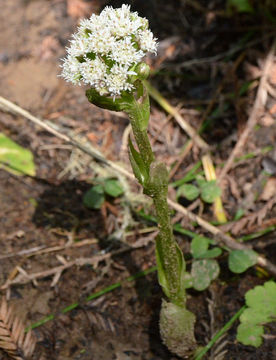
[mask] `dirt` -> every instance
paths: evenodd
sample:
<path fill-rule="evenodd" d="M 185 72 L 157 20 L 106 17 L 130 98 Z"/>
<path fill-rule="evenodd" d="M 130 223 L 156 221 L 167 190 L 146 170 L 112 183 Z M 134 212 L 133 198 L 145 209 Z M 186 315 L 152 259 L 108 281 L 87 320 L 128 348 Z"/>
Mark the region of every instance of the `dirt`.
<path fill-rule="evenodd" d="M 93 181 L 95 163 L 90 163 L 91 159 L 24 118 L 1 111 L 0 130 L 15 141 L 33 152 L 36 166 L 36 177 L 18 176 L 0 169 L 0 286 L 16 276 L 19 267 L 29 274 L 45 271 L 79 258 L 90 258 L 123 248 L 139 240 L 139 229 L 153 225 L 133 214 L 129 230 L 134 230 L 132 236 L 113 238 L 123 222 L 125 206 L 122 200 L 108 198 L 101 210 L 90 210 L 83 205 L 83 196 Z M 259 76 L 259 70 L 272 41 L 266 34 L 273 31 L 273 25 L 261 15 L 237 14 L 229 17 L 218 15 L 225 10 L 224 1 L 198 2 L 151 0 L 146 2 L 133 1 L 133 8 L 148 18 L 155 34 L 160 40 L 160 51 L 157 57 L 148 60 L 156 74 L 152 78 L 152 84 L 174 105 L 182 104 L 182 114 L 195 128 L 199 128 L 207 108 L 212 103 L 203 137 L 212 147 L 214 163 L 218 165 L 226 161 L 238 137 L 244 128 L 256 94 L 254 82 L 251 90 L 243 96 L 237 95 L 241 85 Z M 95 265 L 73 266 L 62 272 L 53 285 L 53 276 L 42 277 L 36 282 L 13 285 L 2 292 L 13 306 L 15 312 L 28 326 L 53 313 L 55 318 L 36 328 L 34 333 L 38 340 L 34 358 L 65 360 L 70 359 L 109 360 L 178 360 L 162 343 L 159 333 L 158 320 L 162 295 L 155 272 L 134 281 L 123 281 L 130 276 L 155 265 L 153 240 L 144 247 L 123 252 Z M 80 135 L 101 151 L 112 161 L 121 161 L 130 169 L 126 153 L 122 147 L 122 137 L 128 122 L 124 116 L 107 112 L 88 104 L 83 88 L 71 86 L 59 78 L 61 58 L 65 56 L 65 48 L 78 23 L 78 18 L 92 11 L 98 12 L 105 4 L 120 5 L 121 1 L 55 0 L 0 0 L 0 94 L 40 118 L 50 120 L 63 131 Z M 241 155 L 255 153 L 253 158 L 240 160 L 230 173 L 225 186 L 223 201 L 229 219 L 233 219 L 236 212 L 243 204 L 249 216 L 263 209 L 262 217 L 258 216 L 235 232 L 236 238 L 248 233 L 251 226 L 263 229 L 262 224 L 275 220 L 276 214 L 272 191 L 266 200 L 262 200 L 262 171 L 270 161 L 272 178 L 276 176 L 276 148 L 275 99 L 271 97 Z M 228 270 L 226 256 L 220 257 L 221 275 L 205 292 L 188 291 L 188 308 L 197 315 L 195 335 L 199 345 L 205 345 L 210 339 L 243 305 L 245 292 L 268 279 L 269 275 L 253 268 L 238 276 Z M 170 166 L 179 159 L 179 152 L 188 139 L 175 122 L 167 120 L 165 112 L 153 100 L 150 133 L 156 154 Z M 236 341 L 237 321 L 224 338 L 220 351 L 217 344 L 205 359 L 246 360 L 276 359 L 276 347 L 274 338 L 266 338 L 260 348 L 244 346 Z M 246 33 L 255 42 L 254 46 L 244 47 L 227 61 L 215 60 L 187 66 L 187 61 L 223 54 L 233 48 Z M 271 261 L 275 263 L 276 247 L 275 230 L 251 243 Z M 200 160 L 200 151 L 196 146 L 181 163 L 172 181 L 182 178 L 189 166 Z M 120 281 L 122 286 L 93 300 L 86 301 L 87 296 Z M 189 240 L 186 236 L 175 235 L 184 251 L 189 251 Z M 211 206 L 199 209 L 207 220 L 213 220 Z M 195 228 L 184 219 L 180 219 L 184 225 L 204 235 L 209 235 L 203 229 Z M 275 323 L 271 323 L 266 331 L 275 337 L 276 331 Z M 73 310 L 63 313 L 63 309 L 76 302 L 80 305 Z M 24 250 L 36 248 L 34 254 L 16 255 Z M 65 246 L 85 240 L 89 241 L 86 246 Z M 60 251 L 40 252 L 56 246 L 64 246 Z M 132 192 L 142 192 L 136 184 L 130 184 Z M 0 359 L 5 360 L 9 357 L 0 351 Z M 225 352 L 221 358 L 213 352 Z M 261 152 L 268 145 L 270 150 Z M 70 167 L 76 158 L 78 163 Z"/>

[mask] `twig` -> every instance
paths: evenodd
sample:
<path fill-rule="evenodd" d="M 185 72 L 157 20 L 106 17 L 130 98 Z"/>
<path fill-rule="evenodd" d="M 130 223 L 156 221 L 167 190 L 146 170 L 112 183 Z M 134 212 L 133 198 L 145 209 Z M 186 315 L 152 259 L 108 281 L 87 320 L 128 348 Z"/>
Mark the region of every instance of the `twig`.
<path fill-rule="evenodd" d="M 126 176 L 134 179 L 134 175 L 131 174 L 121 166 L 117 165 L 116 163 L 112 162 L 107 159 L 96 149 L 91 146 L 84 145 L 74 139 L 70 136 L 63 133 L 55 129 L 54 125 L 52 125 L 48 120 L 43 120 L 43 121 L 29 113 L 29 112 L 16 105 L 8 100 L 0 96 L 0 107 L 4 110 L 24 117 L 38 125 L 57 137 L 65 141 L 78 148 L 90 156 L 99 161 L 112 168 L 113 170 L 118 171 Z"/>
<path fill-rule="evenodd" d="M 270 69 L 273 61 L 274 53 L 276 45 L 276 41 L 274 41 L 272 46 L 267 56 L 263 70 L 263 73 L 260 81 L 259 86 L 254 104 L 249 118 L 246 127 L 241 135 L 227 161 L 218 178 L 218 180 L 220 183 L 227 173 L 231 168 L 233 164 L 236 157 L 237 157 L 245 143 L 250 133 L 256 124 L 258 115 L 261 108 L 265 105 L 266 95 L 265 96 L 266 88 L 266 84 Z"/>
<path fill-rule="evenodd" d="M 168 198 L 168 202 L 171 207 L 180 212 L 184 215 L 189 219 L 196 222 L 203 228 L 211 233 L 215 236 L 215 241 L 216 241 L 225 245 L 229 248 L 235 250 L 243 250 L 250 249 L 250 247 L 241 243 L 237 242 L 234 238 L 224 233 L 219 229 L 203 219 L 189 211 L 185 208 L 179 204 L 169 199 Z M 276 266 L 268 260 L 262 256 L 258 254 L 257 263 L 263 267 L 272 274 L 276 277 Z"/>
<path fill-rule="evenodd" d="M 17 256 L 27 255 L 27 257 L 29 257 L 40 254 L 53 252 L 60 251 L 67 248 L 72 247 L 80 247 L 97 243 L 99 241 L 96 239 L 85 239 L 83 240 L 78 242 L 74 242 L 69 245 L 69 247 L 67 243 L 63 245 L 58 246 L 48 247 L 44 246 L 44 245 L 28 249 L 25 249 L 21 251 L 15 253 L 11 253 L 0 256 L 0 260 Z"/>
<path fill-rule="evenodd" d="M 153 231 L 149 236 L 139 239 L 135 243 L 128 247 L 104 254 L 96 255 L 90 258 L 78 258 L 68 262 L 61 256 L 57 256 L 58 260 L 63 264 L 44 271 L 28 274 L 25 270 L 18 266 L 16 268 L 19 274 L 13 279 L 8 279 L 0 288 L 0 290 L 4 290 L 15 284 L 24 284 L 29 282 L 33 282 L 37 286 L 36 280 L 44 278 L 51 276 L 53 276 L 53 280 L 51 286 L 56 285 L 62 273 L 67 269 L 73 266 L 78 266 L 91 265 L 97 267 L 100 262 L 108 259 L 113 256 L 117 255 L 136 249 L 141 248 L 145 246 L 154 239 L 158 231 Z"/>
<path fill-rule="evenodd" d="M 200 217 L 194 214 L 179 204 L 175 202 L 168 198 L 168 202 L 171 207 L 178 211 L 191 220 L 196 222 L 203 228 L 211 233 L 217 237 L 217 240 L 223 243 L 231 249 L 250 249 L 245 245 L 241 244 L 233 238 L 228 235 L 224 234 L 221 230 L 217 228 Z M 116 164 L 109 160 L 105 159 L 104 155 L 103 155 L 98 152 L 96 159 L 102 162 L 113 169 L 119 172 L 123 175 L 132 180 L 134 180 L 134 176 L 120 165 Z M 276 277 L 276 266 L 262 256 L 258 256 L 258 264 L 263 267 L 272 274 Z M 21 108 L 1 97 L 0 98 L 0 105 L 4 103 L 7 106 L 11 109 L 18 108 L 20 111 L 17 110 L 16 113 L 24 116 L 31 120 L 31 122 L 34 117 L 26 111 L 21 111 Z M 88 148 L 64 135 L 67 139 L 65 141 L 69 142 L 94 158 L 93 152 Z M 44 127 L 44 123 L 39 120 L 38 124 Z M 63 134 L 59 134 L 56 130 L 54 131 L 60 135 L 57 135 L 60 139 Z M 52 130 L 51 125 L 49 130 Z M 49 132 L 53 133 L 52 131 Z M 26 114 L 27 112 L 28 116 Z"/>

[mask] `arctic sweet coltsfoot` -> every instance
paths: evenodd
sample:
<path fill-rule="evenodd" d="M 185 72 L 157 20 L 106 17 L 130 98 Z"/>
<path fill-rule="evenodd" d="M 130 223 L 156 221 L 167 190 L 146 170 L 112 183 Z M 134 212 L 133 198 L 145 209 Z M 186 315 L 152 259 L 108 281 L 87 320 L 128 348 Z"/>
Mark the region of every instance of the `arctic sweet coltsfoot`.
<path fill-rule="evenodd" d="M 62 75 L 65 79 L 76 84 L 84 83 L 90 85 L 90 89 L 86 90 L 86 96 L 91 103 L 106 110 L 123 111 L 128 114 L 136 144 L 135 148 L 130 136 L 128 145 L 130 163 L 136 178 L 143 188 L 144 193 L 152 198 L 155 208 L 159 226 L 159 232 L 156 238 L 156 258 L 158 273 L 158 279 L 164 293 L 169 301 L 163 300 L 160 315 L 160 332 L 163 340 L 170 350 L 183 357 L 193 354 L 196 348 L 194 333 L 195 316 L 186 309 L 185 277 L 186 273 L 185 260 L 183 254 L 174 237 L 171 222 L 171 214 L 167 203 L 168 183 L 168 172 L 165 164 L 155 159 L 147 132 L 150 115 L 150 107 L 149 96 L 144 81 L 149 74 L 149 66 L 142 61 L 147 52 L 156 52 L 157 43 L 152 33 L 148 28 L 148 22 L 145 18 L 139 17 L 136 12 L 131 12 L 129 6 L 125 5 L 117 9 L 107 7 L 97 16 L 93 14 L 89 20 L 83 20 L 68 49 L 68 56 L 64 59 Z"/>
<path fill-rule="evenodd" d="M 123 91 L 130 91 L 134 89 L 134 85 L 131 81 L 131 76 L 137 75 L 135 69 L 147 52 L 156 53 L 157 43 L 152 33 L 148 28 L 148 23 L 147 19 L 138 16 L 137 12 L 131 12 L 129 5 L 122 5 L 122 8 L 117 8 L 107 7 L 98 15 L 93 14 L 89 19 L 82 20 L 78 29 L 74 35 L 70 45 L 67 49 L 67 57 L 63 59 L 62 72 L 61 76 L 66 80 L 79 85 L 82 83 L 87 84 L 94 88 L 101 95 L 109 95 L 113 97 L 120 96 Z"/>

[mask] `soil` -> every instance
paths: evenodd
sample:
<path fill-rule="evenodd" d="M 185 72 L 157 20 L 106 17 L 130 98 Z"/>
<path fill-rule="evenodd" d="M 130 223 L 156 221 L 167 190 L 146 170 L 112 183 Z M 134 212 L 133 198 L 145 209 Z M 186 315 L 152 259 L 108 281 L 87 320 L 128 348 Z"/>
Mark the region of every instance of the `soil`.
<path fill-rule="evenodd" d="M 18 267 L 30 274 L 45 271 L 76 259 L 91 258 L 125 248 L 142 238 L 140 230 L 154 225 L 139 217 L 134 211 L 144 208 L 150 214 L 153 210 L 136 199 L 138 205 L 130 208 L 124 202 L 125 198 L 107 198 L 101 210 L 90 210 L 83 205 L 83 196 L 99 173 L 93 160 L 25 118 L 1 111 L 0 130 L 16 142 L 32 151 L 36 166 L 36 177 L 17 176 L 0 168 L 0 287 L 18 274 Z M 205 130 L 201 135 L 212 148 L 213 161 L 217 166 L 226 161 L 246 124 L 256 93 L 257 80 L 275 32 L 275 14 L 272 3 L 271 16 L 266 17 L 263 13 L 226 15 L 224 1 L 178 1 L 150 0 L 144 2 L 132 1 L 133 8 L 149 19 L 151 27 L 160 42 L 158 56 L 147 59 L 153 70 L 152 83 L 171 104 L 180 107 L 183 118 L 198 130 L 204 119 Z M 134 281 L 123 281 L 128 277 L 155 265 L 153 236 L 142 247 L 122 252 L 93 265 L 71 266 L 53 281 L 53 276 L 44 276 L 36 281 L 13 285 L 2 291 L 2 295 L 7 297 L 15 312 L 28 326 L 52 314 L 54 318 L 37 327 L 34 332 L 38 341 L 33 359 L 146 360 L 177 360 L 178 357 L 169 352 L 160 339 L 158 321 L 162 295 L 155 272 Z M 122 162 L 130 170 L 126 152 L 122 140 L 128 121 L 123 114 L 114 114 L 88 104 L 83 87 L 72 86 L 59 78 L 61 58 L 65 56 L 65 48 L 80 18 L 93 12 L 97 13 L 106 5 L 120 6 L 122 1 L 56 0 L 0 0 L 0 94 L 38 117 L 52 122 L 62 131 L 79 136 L 103 153 L 109 160 Z M 275 188 L 265 197 L 263 186 L 263 170 L 269 171 L 271 180 L 276 177 L 276 118 L 275 99 L 269 94 L 264 108 L 259 115 L 258 123 L 242 150 L 242 154 L 254 153 L 253 157 L 239 159 L 224 182 L 223 203 L 229 219 L 233 219 L 238 209 L 242 207 L 250 219 L 231 232 L 236 238 L 274 225 L 274 230 L 250 243 L 273 263 L 276 259 L 275 223 L 276 213 Z M 188 308 L 197 315 L 195 335 L 199 345 L 205 345 L 212 337 L 243 305 L 245 292 L 270 278 L 266 272 L 253 268 L 238 276 L 228 271 L 226 255 L 219 259 L 222 275 L 204 292 L 188 291 Z M 170 166 L 177 162 L 188 137 L 154 100 L 149 132 L 155 153 Z M 276 360 L 276 323 L 270 323 L 266 330 L 267 336 L 259 348 L 241 345 L 236 339 L 237 321 L 223 339 L 206 355 L 205 359 L 246 360 Z M 183 160 L 171 181 L 182 178 L 190 167 L 200 160 L 200 150 L 195 145 Z M 120 281 L 122 286 L 93 300 L 86 301 L 87 296 Z M 214 220 L 211 206 L 202 205 L 194 210 L 210 222 Z M 127 211 L 131 214 L 127 230 L 133 231 L 130 237 L 119 236 Z M 183 235 L 175 235 L 184 252 L 189 251 L 189 238 Z M 211 235 L 180 218 L 182 225 L 203 235 Z M 276 85 L 276 61 L 270 74 L 272 87 Z M 141 193 L 141 189 L 134 183 L 130 183 L 131 193 Z M 63 312 L 64 308 L 76 302 L 80 305 L 71 311 Z M 64 246 L 59 251 L 44 251 L 57 246 Z M 0 350 L 0 359 L 5 360 L 10 358 Z M 71 246 L 84 240 L 88 243 L 82 246 Z M 248 90 L 241 94 L 241 87 L 249 85 Z M 19 253 L 29 249 L 38 249 L 25 254 Z M 239 51 L 228 53 L 239 44 Z M 184 205 L 191 204 L 181 199 Z"/>

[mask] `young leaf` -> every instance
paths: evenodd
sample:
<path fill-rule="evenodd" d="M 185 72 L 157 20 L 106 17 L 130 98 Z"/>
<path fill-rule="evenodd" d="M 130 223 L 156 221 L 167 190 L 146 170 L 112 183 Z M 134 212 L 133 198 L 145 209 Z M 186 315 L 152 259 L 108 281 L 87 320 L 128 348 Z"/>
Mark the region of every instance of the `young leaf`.
<path fill-rule="evenodd" d="M 200 257 L 203 258 L 207 259 L 208 258 L 214 258 L 220 256 L 222 252 L 221 248 L 215 247 L 215 248 L 205 251 L 207 252 L 202 253 Z"/>
<path fill-rule="evenodd" d="M 196 236 L 192 239 L 191 246 L 191 253 L 194 258 L 201 258 L 202 256 L 202 254 L 206 253 L 207 249 L 208 249 L 209 243 L 208 239 L 201 236 Z"/>
<path fill-rule="evenodd" d="M 86 91 L 86 96 L 89 102 L 101 108 L 110 110 L 115 111 L 122 111 L 119 99 L 115 99 L 113 102 L 113 99 L 106 96 L 101 96 L 95 89 L 91 88 Z"/>
<path fill-rule="evenodd" d="M 237 336 L 237 340 L 245 345 L 251 345 L 258 348 L 262 343 L 262 337 L 264 333 L 264 329 L 263 324 L 275 321 L 276 315 L 276 283 L 272 281 L 268 281 L 262 286 L 257 286 L 253 289 L 248 291 L 245 296 L 246 304 L 248 307 L 242 314 L 240 317 L 240 321 L 241 323 L 238 328 Z"/>
<path fill-rule="evenodd" d="M 217 185 L 215 180 L 210 180 L 212 181 L 202 182 L 200 184 L 201 196 L 202 200 L 208 203 L 213 203 L 217 197 L 219 197 L 221 194 L 221 190 L 219 186 Z"/>
<path fill-rule="evenodd" d="M 198 187 L 195 186 L 191 184 L 182 184 L 178 189 L 176 194 L 177 198 L 178 198 L 182 196 L 191 201 L 195 199 L 199 196 L 200 191 L 199 191 Z"/>
<path fill-rule="evenodd" d="M 146 165 L 143 160 L 142 156 L 140 154 L 134 147 L 130 138 L 129 139 L 129 157 L 132 168 L 135 176 L 141 185 L 143 185 L 147 182 L 148 178 L 148 173 Z"/>
<path fill-rule="evenodd" d="M 184 281 L 184 287 L 185 289 L 192 288 L 193 286 L 193 279 L 190 273 L 186 272 L 185 273 L 185 274 L 182 280 Z"/>
<path fill-rule="evenodd" d="M 33 154 L 29 150 L 25 149 L 7 137 L 2 133 L 0 133 L 0 168 L 3 168 L 8 171 L 14 174 L 18 175 L 27 174 L 25 175 L 35 176 L 35 165 L 33 159 Z"/>
<path fill-rule="evenodd" d="M 86 207 L 93 209 L 100 209 L 105 200 L 103 185 L 96 185 L 86 192 L 83 198 L 83 202 Z"/>
<path fill-rule="evenodd" d="M 124 190 L 120 184 L 120 183 L 118 180 L 114 179 L 106 179 L 103 184 L 105 193 L 113 197 L 117 197 L 123 194 L 124 192 Z"/>
<path fill-rule="evenodd" d="M 135 119 L 135 122 L 139 123 L 140 130 L 147 130 L 150 114 L 150 109 L 149 96 L 146 88 L 143 83 L 139 81 L 137 85 L 137 98 L 132 94 L 126 93 L 128 92 L 123 93 L 119 100 L 121 109 L 127 113 L 131 119 Z"/>
<path fill-rule="evenodd" d="M 156 240 L 156 249 L 155 247 L 156 261 L 157 267 L 158 281 L 163 291 L 168 298 L 170 297 L 170 290 L 167 278 L 166 279 L 166 275 L 164 265 L 164 256 L 162 252 L 160 235 L 157 235 Z"/>
<path fill-rule="evenodd" d="M 210 259 L 205 259 L 201 260 L 197 260 L 193 261 L 192 265 L 191 274 L 193 278 L 193 288 L 199 291 L 205 290 L 210 285 L 211 281 L 215 279 L 219 274 L 219 270 L 220 272 L 219 266 L 216 260 Z"/>
<path fill-rule="evenodd" d="M 256 264 L 257 260 L 257 253 L 250 249 L 245 249 L 247 250 L 234 250 L 230 252 L 228 259 L 228 265 L 230 270 L 235 273 L 241 273 L 245 271 L 250 267 Z"/>
<path fill-rule="evenodd" d="M 254 10 L 251 5 L 249 1 L 250 0 L 228 0 L 227 5 L 228 9 L 232 9 L 230 8 L 233 7 L 239 12 L 243 12 L 252 13 L 254 12 Z"/>

